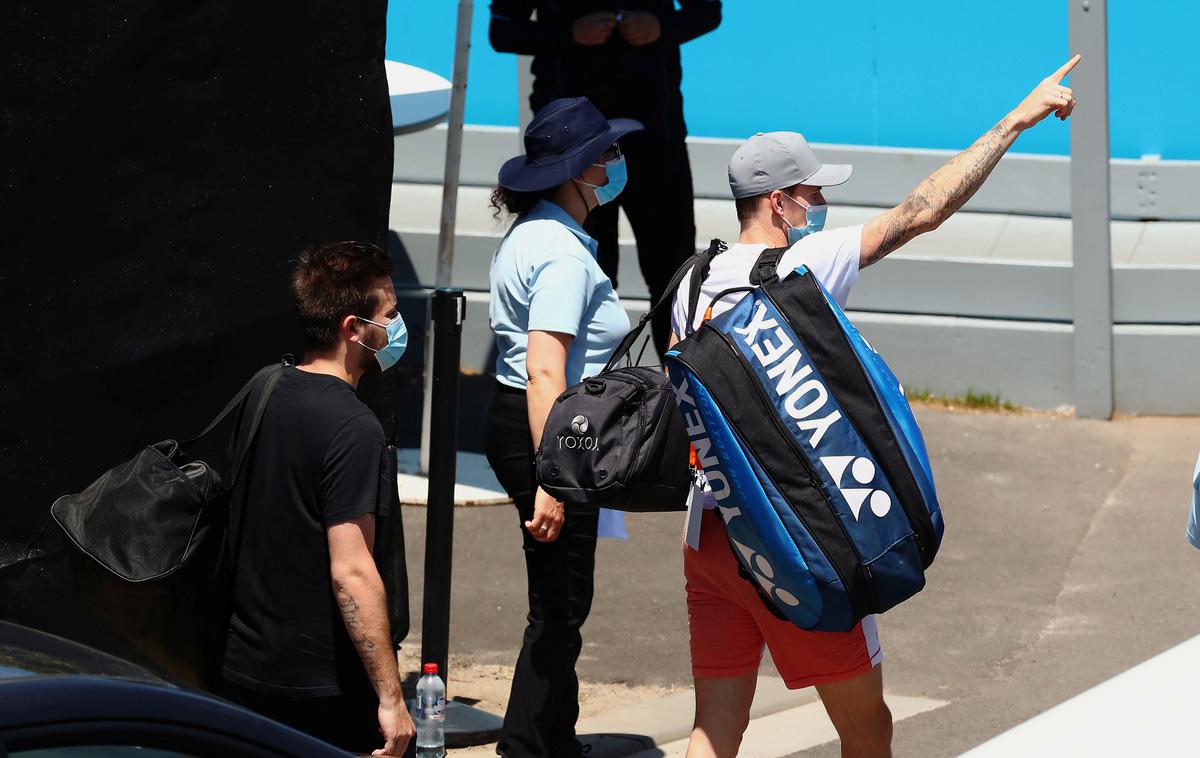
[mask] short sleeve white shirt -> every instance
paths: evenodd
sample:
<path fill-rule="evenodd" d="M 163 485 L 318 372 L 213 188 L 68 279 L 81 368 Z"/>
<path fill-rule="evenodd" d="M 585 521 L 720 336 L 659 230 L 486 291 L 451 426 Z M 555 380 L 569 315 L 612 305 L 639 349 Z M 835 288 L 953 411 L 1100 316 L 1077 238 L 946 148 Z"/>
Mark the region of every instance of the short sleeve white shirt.
<path fill-rule="evenodd" d="M 782 257 L 777 267 L 780 278 L 784 278 L 800 265 L 806 266 L 840 306 L 844 307 L 852 287 L 857 283 L 859 274 L 862 225 L 826 230 L 808 235 L 792 246 Z M 751 269 L 766 245 L 736 243 L 712 260 L 709 274 L 703 285 L 692 325 L 694 330 L 702 324 L 705 312 L 714 297 L 721 292 L 732 288 L 748 286 Z M 690 290 L 690 274 L 680 284 L 672 307 L 672 328 L 676 335 L 685 337 Z M 733 307 L 741 298 L 741 294 L 732 294 L 713 304 L 714 317 Z"/>

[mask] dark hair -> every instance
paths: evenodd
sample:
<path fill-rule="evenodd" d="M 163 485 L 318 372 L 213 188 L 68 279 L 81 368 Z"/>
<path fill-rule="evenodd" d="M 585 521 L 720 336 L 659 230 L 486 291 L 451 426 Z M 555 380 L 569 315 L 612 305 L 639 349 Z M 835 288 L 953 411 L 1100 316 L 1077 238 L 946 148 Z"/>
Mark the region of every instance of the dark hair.
<path fill-rule="evenodd" d="M 517 216 L 530 209 L 541 199 L 550 199 L 558 187 L 553 187 L 543 190 L 524 192 L 516 191 L 500 186 L 496 186 L 491 193 L 490 205 L 493 209 L 493 216 L 498 220 L 502 212 Z"/>
<path fill-rule="evenodd" d="M 757 213 L 759 204 L 770 192 L 747 197 L 735 199 L 735 209 L 738 221 L 743 223 L 752 219 Z M 800 184 L 796 184 L 785 188 L 779 189 L 790 196 Z"/>
<path fill-rule="evenodd" d="M 307 249 L 300 255 L 291 283 L 292 292 L 304 330 L 307 349 L 328 350 L 335 348 L 338 342 L 340 322 L 348 315 L 369 316 L 379 307 L 378 297 L 371 285 L 380 277 L 390 277 L 394 268 L 393 262 L 380 247 L 366 242 L 344 241 Z"/>
<path fill-rule="evenodd" d="M 735 199 L 735 209 L 738 221 L 744 223 L 750 220 L 756 215 L 759 202 L 766 196 L 761 194 L 757 195 Z"/>

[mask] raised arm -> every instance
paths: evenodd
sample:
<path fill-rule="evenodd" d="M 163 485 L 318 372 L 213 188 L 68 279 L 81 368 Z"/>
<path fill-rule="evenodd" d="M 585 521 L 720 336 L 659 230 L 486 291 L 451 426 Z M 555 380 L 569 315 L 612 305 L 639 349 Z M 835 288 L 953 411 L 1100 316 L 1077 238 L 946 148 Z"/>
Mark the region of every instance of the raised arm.
<path fill-rule="evenodd" d="M 860 267 L 870 266 L 920 234 L 935 230 L 974 195 L 1021 132 L 1035 125 L 1052 113 L 1065 121 L 1077 104 L 1070 89 L 1060 83 L 1081 59 L 1077 55 L 1045 79 L 1012 111 L 967 149 L 955 156 L 918 185 L 901 204 L 871 220 L 863 228 L 861 244 Z"/>

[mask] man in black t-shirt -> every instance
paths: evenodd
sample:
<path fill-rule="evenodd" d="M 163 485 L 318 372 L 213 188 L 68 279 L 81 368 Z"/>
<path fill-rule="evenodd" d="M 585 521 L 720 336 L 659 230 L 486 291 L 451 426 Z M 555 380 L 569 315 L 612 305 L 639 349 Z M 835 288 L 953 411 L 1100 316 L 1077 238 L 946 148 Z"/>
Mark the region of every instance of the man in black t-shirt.
<path fill-rule="evenodd" d="M 390 259 L 375 245 L 344 241 L 302 254 L 291 287 L 305 328 L 306 352 L 302 364 L 284 369 L 271 397 L 231 502 L 229 543 L 232 553 L 231 606 L 223 660 L 224 695 L 258 712 L 351 751 L 369 753 L 383 740 L 384 755 L 402 755 L 415 730 L 402 697 L 396 657 L 391 642 L 384 585 L 374 559 L 380 520 L 387 516 L 391 488 L 386 441 L 379 421 L 354 393 L 363 374 L 391 366 L 403 351 L 407 335 L 397 310 Z M 261 387 L 251 394 L 247 407 L 255 407 Z"/>

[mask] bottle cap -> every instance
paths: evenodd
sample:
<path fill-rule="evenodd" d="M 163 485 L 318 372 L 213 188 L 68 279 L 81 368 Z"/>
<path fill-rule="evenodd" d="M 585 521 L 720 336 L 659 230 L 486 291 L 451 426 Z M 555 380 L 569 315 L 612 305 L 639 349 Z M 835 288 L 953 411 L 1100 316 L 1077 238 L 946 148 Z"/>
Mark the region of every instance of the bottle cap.
<path fill-rule="evenodd" d="M 423 674 L 438 674 L 438 663 L 425 663 L 423 666 Z"/>

